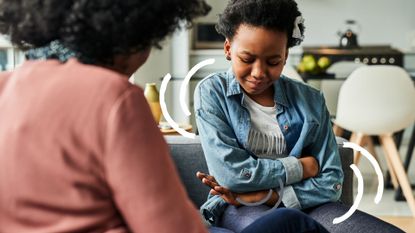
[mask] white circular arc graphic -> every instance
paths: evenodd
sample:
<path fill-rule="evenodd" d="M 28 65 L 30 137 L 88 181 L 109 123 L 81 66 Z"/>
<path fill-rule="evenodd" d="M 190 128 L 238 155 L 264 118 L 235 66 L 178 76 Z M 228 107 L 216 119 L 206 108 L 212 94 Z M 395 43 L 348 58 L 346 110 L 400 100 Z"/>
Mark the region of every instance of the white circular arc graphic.
<path fill-rule="evenodd" d="M 350 167 L 352 169 L 356 176 L 358 181 L 358 188 L 357 195 L 353 204 L 351 207 L 346 213 L 339 217 L 337 217 L 333 220 L 333 224 L 337 224 L 342 222 L 351 216 L 356 210 L 358 206 L 359 205 L 363 195 L 363 190 L 364 188 L 363 183 L 363 179 L 362 175 L 360 171 L 355 164 L 351 164 Z"/>
<path fill-rule="evenodd" d="M 187 132 L 187 131 L 179 127 L 179 125 L 173 120 L 168 111 L 165 101 L 165 94 L 167 87 L 168 82 L 170 81 L 171 77 L 170 73 L 167 73 L 164 77 L 161 84 L 160 90 L 160 94 L 159 99 L 162 112 L 164 117 L 173 129 L 183 136 L 194 139 L 197 136 L 193 133 Z M 185 96 L 187 88 L 189 82 L 191 77 L 201 68 L 207 65 L 215 63 L 215 59 L 211 58 L 212 59 L 207 59 L 197 64 L 188 72 L 183 81 L 180 88 L 180 105 L 182 110 L 187 116 L 191 115 L 185 102 Z"/>
<path fill-rule="evenodd" d="M 185 99 L 187 87 L 189 82 L 191 78 L 198 70 L 207 65 L 213 64 L 215 61 L 215 59 L 211 58 L 212 59 L 207 59 L 200 62 L 193 67 L 191 69 L 187 74 L 184 79 L 181 85 L 180 90 L 180 97 L 179 95 L 180 101 L 180 105 L 182 109 L 182 111 L 187 115 L 185 116 L 190 116 L 191 114 L 186 104 Z"/>
<path fill-rule="evenodd" d="M 375 158 L 365 149 L 358 145 L 354 143 L 348 142 L 344 142 L 343 145 L 344 148 L 350 148 L 354 150 L 359 152 L 366 157 L 374 168 L 378 178 L 378 184 L 377 193 L 374 200 L 374 203 L 377 204 L 379 203 L 382 197 L 384 184 L 383 175 L 379 165 Z M 350 166 L 355 174 L 357 178 L 358 182 L 358 190 L 357 195 L 355 201 L 350 209 L 343 215 L 334 219 L 332 224 L 337 224 L 342 222 L 351 216 L 356 210 L 362 198 L 363 194 L 363 179 L 362 175 L 360 171 L 355 164 L 351 164 Z"/>

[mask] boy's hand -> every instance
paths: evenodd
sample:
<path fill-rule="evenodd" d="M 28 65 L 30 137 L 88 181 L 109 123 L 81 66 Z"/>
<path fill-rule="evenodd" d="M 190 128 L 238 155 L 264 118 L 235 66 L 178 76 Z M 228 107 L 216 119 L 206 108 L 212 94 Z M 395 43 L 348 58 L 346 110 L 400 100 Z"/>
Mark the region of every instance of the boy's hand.
<path fill-rule="evenodd" d="M 229 204 L 237 206 L 241 206 L 242 205 L 235 199 L 238 198 L 245 202 L 252 203 L 258 202 L 264 199 L 268 194 L 270 190 L 264 190 L 245 193 L 237 193 L 233 192 L 226 188 L 218 184 L 218 183 L 214 177 L 210 175 L 201 172 L 197 172 L 196 175 L 203 183 L 211 188 L 210 194 L 214 195 L 218 195 L 225 200 Z M 278 193 L 274 192 L 269 200 L 265 204 L 272 206 L 277 202 L 279 197 Z"/>
<path fill-rule="evenodd" d="M 228 189 L 224 187 L 219 185 L 214 177 L 207 174 L 201 172 L 197 172 L 196 175 L 203 183 L 211 188 L 210 193 L 210 194 L 214 195 L 218 195 L 228 203 L 232 205 L 239 206 L 241 205 L 236 199 L 237 196 L 236 193 L 232 192 Z"/>

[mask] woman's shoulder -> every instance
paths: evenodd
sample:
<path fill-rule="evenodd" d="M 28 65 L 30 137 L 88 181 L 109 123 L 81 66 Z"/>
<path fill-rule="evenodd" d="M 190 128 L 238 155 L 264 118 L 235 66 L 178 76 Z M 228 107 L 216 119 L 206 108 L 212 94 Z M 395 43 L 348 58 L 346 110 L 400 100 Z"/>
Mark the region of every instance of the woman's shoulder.
<path fill-rule="evenodd" d="M 79 62 L 75 59 L 71 59 L 62 67 L 61 71 L 66 71 L 65 79 L 76 79 L 73 81 L 78 82 L 77 87 L 82 90 L 87 90 L 89 87 L 91 91 L 104 94 L 109 97 L 111 96 L 115 97 L 120 95 L 128 89 L 132 89 L 136 88 L 140 89 L 138 86 L 134 85 L 128 81 L 128 77 L 124 75 L 106 68 L 98 66 L 93 65 L 83 64 Z"/>
<path fill-rule="evenodd" d="M 0 74 L 0 86 L 1 88 L 3 82 L 4 84 L 10 77 L 12 73 L 13 72 L 7 71 L 1 71 Z"/>
<path fill-rule="evenodd" d="M 82 98 L 84 103 L 95 102 L 93 103 L 104 102 L 112 102 L 122 96 L 125 91 L 132 89 L 136 89 L 140 92 L 140 88 L 128 82 L 128 77 L 108 69 L 97 66 L 84 64 L 79 62 L 75 59 L 70 59 L 66 62 L 62 63 L 57 60 L 48 59 L 50 60 L 43 60 L 27 61 L 12 74 L 26 83 L 32 85 L 34 89 L 41 90 L 46 90 L 45 95 L 50 95 L 56 92 L 52 90 L 59 90 L 60 95 L 75 99 Z M 38 80 L 34 86 L 33 79 Z"/>
<path fill-rule="evenodd" d="M 114 84 L 118 83 L 122 85 L 128 85 L 128 77 L 125 76 L 119 73 L 106 68 L 94 65 L 84 64 L 73 58 L 72 58 L 63 63 L 56 59 L 38 60 L 30 60 L 25 62 L 17 69 L 13 73 L 17 73 L 21 76 L 24 74 L 31 74 L 35 76 L 43 76 L 44 79 L 50 79 L 54 80 L 59 79 L 60 82 L 66 82 L 77 83 L 82 86 L 102 84 L 101 85 L 108 83 Z"/>
<path fill-rule="evenodd" d="M 85 78 L 94 82 L 94 81 L 119 83 L 123 83 L 124 85 L 128 83 L 128 79 L 129 78 L 124 75 L 104 67 L 99 66 L 80 63 L 78 60 L 74 59 L 70 59 L 66 64 L 69 72 L 72 72 L 79 73 L 83 74 Z"/>

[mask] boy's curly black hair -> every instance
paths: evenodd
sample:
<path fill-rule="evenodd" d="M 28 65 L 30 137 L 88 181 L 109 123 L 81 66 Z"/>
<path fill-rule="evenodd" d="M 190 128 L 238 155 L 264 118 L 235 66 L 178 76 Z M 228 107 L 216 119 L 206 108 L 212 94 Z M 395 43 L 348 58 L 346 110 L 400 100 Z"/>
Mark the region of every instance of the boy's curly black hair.
<path fill-rule="evenodd" d="M 189 27 L 193 18 L 207 14 L 211 8 L 202 0 L 78 0 L 0 0 L 0 33 L 10 35 L 11 41 L 22 49 L 35 48 L 44 46 L 51 42 L 56 40 L 74 52 L 80 61 L 91 61 L 104 64 L 112 63 L 115 54 L 129 54 L 146 49 L 151 46 L 160 47 L 159 43 L 168 35 L 181 26 L 182 22 L 186 21 Z"/>
<path fill-rule="evenodd" d="M 219 15 L 219 21 L 216 26 L 216 30 L 227 38 L 232 40 L 241 24 L 245 24 L 279 31 L 286 32 L 288 41 L 286 46 L 289 48 L 300 44 L 302 40 L 301 38 L 293 38 L 292 36 L 294 27 L 294 23 L 297 16 L 301 16 L 301 12 L 298 10 L 297 3 L 293 0 L 230 0 L 223 13 Z M 302 23 L 299 26 L 302 36 L 305 28 Z"/>

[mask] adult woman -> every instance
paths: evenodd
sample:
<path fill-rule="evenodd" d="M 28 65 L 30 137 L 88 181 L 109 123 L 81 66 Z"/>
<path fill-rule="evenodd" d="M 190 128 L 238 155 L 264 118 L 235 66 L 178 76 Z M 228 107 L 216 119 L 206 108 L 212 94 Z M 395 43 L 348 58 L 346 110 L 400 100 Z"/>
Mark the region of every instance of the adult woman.
<path fill-rule="evenodd" d="M 375 230 L 392 232 L 399 230 L 381 221 L 374 221 L 372 217 L 362 213 L 357 213 L 343 224 L 333 225 L 332 220 L 346 212 L 348 208 L 336 202 L 340 198 L 343 176 L 337 146 L 331 127 L 330 120 L 322 94 L 306 85 L 280 75 L 291 47 L 301 43 L 304 31 L 303 20 L 295 2 L 291 0 L 231 0 L 220 17 L 217 30 L 226 37 L 224 48 L 226 58 L 232 61 L 232 68 L 226 72 L 211 75 L 199 83 L 195 93 L 195 109 L 197 123 L 209 170 L 213 177 L 198 173 L 199 178 L 212 189 L 208 200 L 200 210 L 212 224 L 221 226 L 239 231 L 256 219 L 262 217 L 261 213 L 275 204 L 281 196 L 284 207 L 299 209 L 309 209 L 308 213 L 330 231 L 340 229 L 368 232 L 365 228 L 369 225 Z M 261 200 L 268 194 L 268 190 L 278 188 L 280 180 L 284 187 L 279 193 L 274 190 L 267 206 L 237 208 L 242 201 L 249 202 Z M 326 215 L 322 218 L 322 212 L 323 208 Z M 353 226 L 346 228 L 352 222 Z"/>
<path fill-rule="evenodd" d="M 153 119 L 141 89 L 129 83 L 127 78 L 146 61 L 152 46 L 157 46 L 162 39 L 177 28 L 182 20 L 191 21 L 194 17 L 206 14 L 209 8 L 203 0 L 181 0 L 171 1 L 153 0 L 109 1 L 95 0 L 2 0 L 0 4 L 0 32 L 10 35 L 11 41 L 22 48 L 45 48 L 47 60 L 28 61 L 14 71 L 0 74 L 0 232 L 207 232 L 196 211 L 188 200 L 168 154 L 168 149 Z M 67 49 L 51 49 L 57 43 Z M 74 56 L 64 63 L 59 60 L 66 60 Z"/>

